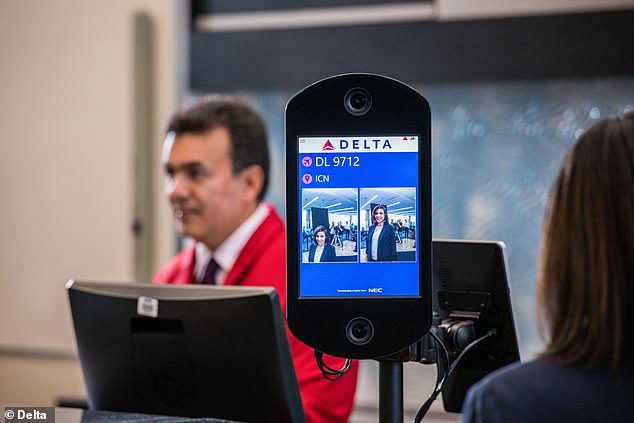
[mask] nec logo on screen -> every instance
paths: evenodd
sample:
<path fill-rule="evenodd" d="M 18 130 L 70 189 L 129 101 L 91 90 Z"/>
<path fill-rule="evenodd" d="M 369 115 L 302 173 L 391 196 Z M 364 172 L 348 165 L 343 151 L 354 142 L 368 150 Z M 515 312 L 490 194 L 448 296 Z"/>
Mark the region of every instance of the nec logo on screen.
<path fill-rule="evenodd" d="M 339 139 L 339 150 L 381 150 L 392 149 L 392 145 L 388 139 Z M 322 150 L 326 151 L 329 150 L 336 150 L 330 140 L 327 140 L 322 147 Z"/>

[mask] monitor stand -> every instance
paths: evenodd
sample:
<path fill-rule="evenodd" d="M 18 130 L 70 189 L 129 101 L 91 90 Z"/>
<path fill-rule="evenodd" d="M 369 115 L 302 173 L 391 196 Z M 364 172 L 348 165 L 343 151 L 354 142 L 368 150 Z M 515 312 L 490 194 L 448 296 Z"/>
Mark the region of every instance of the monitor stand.
<path fill-rule="evenodd" d="M 403 362 L 399 360 L 379 359 L 379 421 L 382 423 L 403 423 Z"/>

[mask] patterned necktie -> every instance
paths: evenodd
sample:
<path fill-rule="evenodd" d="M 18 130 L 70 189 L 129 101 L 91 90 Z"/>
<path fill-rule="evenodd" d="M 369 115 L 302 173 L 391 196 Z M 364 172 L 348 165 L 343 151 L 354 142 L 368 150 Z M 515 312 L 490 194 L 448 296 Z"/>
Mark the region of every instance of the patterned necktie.
<path fill-rule="evenodd" d="M 204 275 L 199 283 L 204 284 L 213 284 L 217 283 L 215 279 L 217 271 L 220 267 L 216 261 L 212 258 L 210 258 L 205 271 Z"/>

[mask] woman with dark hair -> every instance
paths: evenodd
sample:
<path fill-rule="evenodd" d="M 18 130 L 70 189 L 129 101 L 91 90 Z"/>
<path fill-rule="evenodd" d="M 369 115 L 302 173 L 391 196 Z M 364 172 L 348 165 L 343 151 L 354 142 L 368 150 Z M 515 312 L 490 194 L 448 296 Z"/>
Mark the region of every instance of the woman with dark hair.
<path fill-rule="evenodd" d="M 583 134 L 568 154 L 551 192 L 545 220 L 537 288 L 538 320 L 540 331 L 546 342 L 545 349 L 535 361 L 509 366 L 488 376 L 470 389 L 463 410 L 463 422 L 601 422 L 634 421 L 634 264 L 634 111 L 620 118 L 606 119 L 598 122 Z"/>
<path fill-rule="evenodd" d="M 336 254 L 335 247 L 331 245 L 328 231 L 324 226 L 320 225 L 313 231 L 313 238 L 314 242 L 310 247 L 308 259 L 309 262 L 332 262 L 336 261 Z"/>
<path fill-rule="evenodd" d="M 387 208 L 382 205 L 376 205 L 372 211 L 372 224 L 368 231 L 366 246 L 366 251 L 367 261 L 397 261 L 396 250 L 396 235 L 394 227 L 388 223 L 388 219 Z"/>

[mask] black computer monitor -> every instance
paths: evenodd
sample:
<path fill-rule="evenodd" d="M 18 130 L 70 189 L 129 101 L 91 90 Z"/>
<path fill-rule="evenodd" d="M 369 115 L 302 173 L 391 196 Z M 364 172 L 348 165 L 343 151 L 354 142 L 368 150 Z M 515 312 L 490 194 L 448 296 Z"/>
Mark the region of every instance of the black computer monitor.
<path fill-rule="evenodd" d="M 91 409 L 190 417 L 204 417 L 253 422 L 305 422 L 300 396 L 277 292 L 273 288 L 196 285 L 161 285 L 71 281 L 67 284 L 79 355 Z"/>
<path fill-rule="evenodd" d="M 446 411 L 460 412 L 469 387 L 491 372 L 505 365 L 520 360 L 519 352 L 509 292 L 509 271 L 504 243 L 499 241 L 441 240 L 433 240 L 432 246 L 433 256 L 433 297 L 432 306 L 435 320 L 434 325 L 442 325 L 450 336 L 457 334 L 461 324 L 465 322 L 473 322 L 472 328 L 475 332 L 472 337 L 476 339 L 485 335 L 492 329 L 496 331 L 496 336 L 488 338 L 464 355 L 462 359 L 445 383 L 442 390 L 443 404 Z M 450 347 L 454 355 L 460 353 L 460 348 Z"/>

